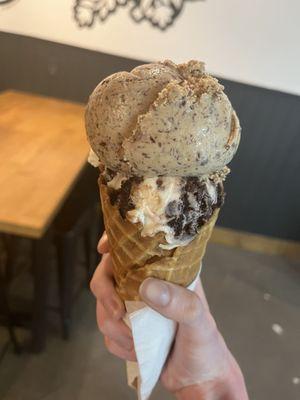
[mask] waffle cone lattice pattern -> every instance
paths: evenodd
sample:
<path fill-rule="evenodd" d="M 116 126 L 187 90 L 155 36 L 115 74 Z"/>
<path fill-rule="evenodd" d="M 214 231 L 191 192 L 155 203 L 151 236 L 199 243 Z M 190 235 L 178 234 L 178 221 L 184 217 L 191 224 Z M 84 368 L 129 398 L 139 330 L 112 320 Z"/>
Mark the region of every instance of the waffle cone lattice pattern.
<path fill-rule="evenodd" d="M 201 229 L 195 238 L 187 246 L 180 246 L 171 250 L 165 250 L 160 248 L 159 244 L 166 243 L 163 233 L 159 233 L 152 237 L 141 237 L 141 224 L 133 224 L 121 217 L 117 206 L 112 206 L 110 200 L 107 190 L 107 186 L 99 182 L 100 193 L 104 218 L 105 226 L 110 246 L 110 250 L 112 258 L 117 290 L 123 300 L 139 300 L 138 290 L 141 283 L 148 277 L 153 277 L 175 283 L 184 286 L 188 286 L 195 278 L 199 270 L 201 261 L 204 255 L 207 243 L 211 235 L 212 230 L 216 222 L 219 210 L 217 209 L 209 220 Z"/>

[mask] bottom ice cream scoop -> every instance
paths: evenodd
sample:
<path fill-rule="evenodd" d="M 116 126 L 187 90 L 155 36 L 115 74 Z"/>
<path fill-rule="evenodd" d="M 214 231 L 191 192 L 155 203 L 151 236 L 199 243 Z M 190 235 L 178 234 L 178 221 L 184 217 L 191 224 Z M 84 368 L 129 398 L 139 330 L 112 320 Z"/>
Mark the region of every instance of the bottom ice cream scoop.
<path fill-rule="evenodd" d="M 222 180 L 219 175 L 217 179 L 190 177 L 160 177 L 148 178 L 132 177 L 127 179 L 121 174 L 114 174 L 110 171 L 103 175 L 103 179 L 107 185 L 111 203 L 118 207 L 122 217 L 134 224 L 140 224 L 142 237 L 151 237 L 160 232 L 164 234 L 166 243 L 161 243 L 161 248 L 170 249 L 188 244 L 197 234 L 200 229 L 211 217 L 216 208 L 220 208 L 224 200 L 224 193 Z"/>
<path fill-rule="evenodd" d="M 164 233 L 160 232 L 151 237 L 141 235 L 141 227 L 139 223 L 133 223 L 122 217 L 117 204 L 112 205 L 107 185 L 103 184 L 100 179 L 99 183 L 105 227 L 109 242 L 117 291 L 123 300 L 139 300 L 139 285 L 148 277 L 153 277 L 169 281 L 179 285 L 188 286 L 195 278 L 199 271 L 200 263 L 204 256 L 207 243 L 209 239 L 218 216 L 219 209 L 216 208 L 209 220 L 200 228 L 196 236 L 190 242 L 185 245 L 175 247 L 170 249 L 161 247 L 161 244 L 167 244 Z"/>

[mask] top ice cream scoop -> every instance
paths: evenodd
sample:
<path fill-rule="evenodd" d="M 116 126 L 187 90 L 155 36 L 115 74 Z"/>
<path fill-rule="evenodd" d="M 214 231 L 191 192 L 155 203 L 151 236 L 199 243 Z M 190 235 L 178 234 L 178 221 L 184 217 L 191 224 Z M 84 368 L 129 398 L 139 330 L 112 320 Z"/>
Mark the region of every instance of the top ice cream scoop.
<path fill-rule="evenodd" d="M 133 175 L 146 177 L 163 176 L 197 176 L 210 174 L 221 169 L 231 161 L 237 149 L 240 138 L 240 124 L 229 100 L 223 91 L 223 87 L 216 79 L 205 73 L 204 64 L 196 61 L 177 65 L 169 61 L 143 65 L 128 72 L 120 72 L 112 75 L 101 82 L 96 88 L 90 97 L 86 111 L 86 127 L 89 141 L 93 150 L 106 167 L 129 176 Z"/>

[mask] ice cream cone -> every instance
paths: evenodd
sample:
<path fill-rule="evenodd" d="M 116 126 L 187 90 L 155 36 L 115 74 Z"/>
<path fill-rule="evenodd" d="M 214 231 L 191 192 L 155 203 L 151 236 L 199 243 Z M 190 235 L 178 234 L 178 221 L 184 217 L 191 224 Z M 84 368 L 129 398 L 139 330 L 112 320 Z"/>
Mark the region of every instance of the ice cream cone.
<path fill-rule="evenodd" d="M 100 193 L 105 226 L 108 237 L 113 264 L 114 274 L 116 282 L 116 289 L 123 300 L 139 300 L 139 296 L 138 292 L 140 284 L 148 277 L 153 277 L 175 283 L 184 286 L 188 286 L 195 278 L 199 271 L 200 265 L 204 255 L 207 243 L 209 239 L 218 216 L 219 209 L 216 209 L 208 222 L 203 225 L 195 238 L 188 244 L 184 246 L 180 246 L 170 250 L 163 249 L 158 245 L 166 243 L 163 233 L 159 233 L 152 237 L 141 237 L 141 227 L 140 223 L 134 224 L 121 217 L 118 207 L 111 204 L 106 185 L 99 181 Z"/>

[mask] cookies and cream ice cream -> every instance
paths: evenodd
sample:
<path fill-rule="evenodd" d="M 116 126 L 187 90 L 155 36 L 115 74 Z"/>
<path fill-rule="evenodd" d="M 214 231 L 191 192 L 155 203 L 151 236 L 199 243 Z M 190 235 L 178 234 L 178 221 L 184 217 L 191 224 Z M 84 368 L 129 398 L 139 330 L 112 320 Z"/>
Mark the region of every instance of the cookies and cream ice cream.
<path fill-rule="evenodd" d="M 96 88 L 90 97 L 86 112 L 86 126 L 88 137 L 92 150 L 93 164 L 98 157 L 102 170 L 102 180 L 107 185 L 110 195 L 111 203 L 118 206 L 122 217 L 134 224 L 141 224 L 141 236 L 153 236 L 160 232 L 164 232 L 165 242 L 160 246 L 167 249 L 185 245 L 193 239 L 201 227 L 222 204 L 224 200 L 223 180 L 229 171 L 226 166 L 234 156 L 240 140 L 240 128 L 239 121 L 222 86 L 217 80 L 206 73 L 203 63 L 195 61 L 177 65 L 169 61 L 139 66 L 130 72 L 120 72 L 112 75 L 101 82 Z"/>

